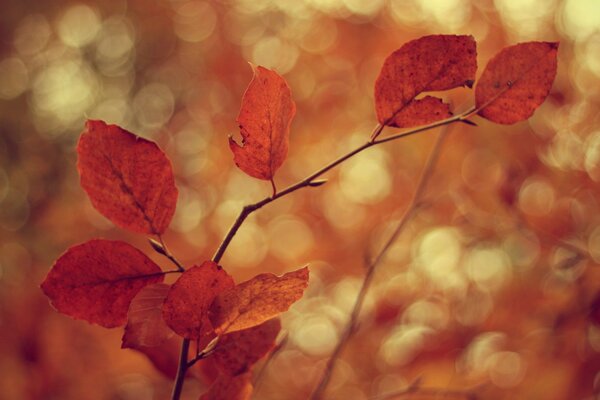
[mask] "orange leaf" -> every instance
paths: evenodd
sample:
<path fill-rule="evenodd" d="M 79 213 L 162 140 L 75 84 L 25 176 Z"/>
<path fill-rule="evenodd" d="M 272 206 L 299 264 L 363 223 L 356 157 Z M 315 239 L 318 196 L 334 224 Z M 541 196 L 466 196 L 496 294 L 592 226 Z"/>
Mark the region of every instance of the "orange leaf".
<path fill-rule="evenodd" d="M 505 48 L 490 60 L 477 84 L 475 91 L 476 103 L 477 108 L 482 108 L 478 113 L 483 117 L 494 122 L 502 124 L 512 124 L 529 118 L 545 99 L 550 90 L 556 74 L 558 43 L 548 42 L 527 42 Z"/>
<path fill-rule="evenodd" d="M 88 195 L 93 205 L 99 212 L 118 226 L 138 233 L 159 234 L 165 231 L 171 220 L 175 210 L 178 195 L 170 161 L 155 143 L 139 137 L 115 125 L 107 125 L 102 121 L 88 120 L 77 147 L 78 155 L 78 168 L 81 178 L 81 185 Z"/>
<path fill-rule="evenodd" d="M 446 90 L 462 86 L 472 87 L 477 66 L 476 59 L 476 44 L 473 36 L 455 35 L 431 35 L 414 40 L 407 43 L 387 57 L 375 84 L 375 102 L 378 121 L 384 126 L 407 127 L 426 124 L 450 116 L 449 106 L 438 99 L 430 97 L 415 101 L 415 97 L 423 92 Z"/>
<path fill-rule="evenodd" d="M 124 242 L 95 239 L 68 249 L 55 263 L 40 287 L 50 299 L 53 306 L 61 313 L 109 328 L 122 325 L 126 322 L 127 312 L 131 301 L 144 286 L 162 281 L 164 276 L 159 267 L 138 249 Z"/>
<path fill-rule="evenodd" d="M 212 261 L 206 261 L 199 266 L 195 266 L 185 271 L 170 288 L 163 306 L 163 317 L 168 326 L 178 334 L 188 339 L 198 339 L 213 331 L 207 316 L 208 309 L 216 295 L 234 286 L 234 280 L 222 268 Z"/>
<path fill-rule="evenodd" d="M 292 99 L 290 89 L 285 80 L 275 72 L 260 66 L 253 68 L 254 76 L 243 96 L 241 108 L 237 119 L 242 137 L 242 146 L 238 145 L 231 137 L 229 141 L 230 148 L 234 155 L 234 160 L 237 166 L 250 176 L 265 180 L 272 180 L 276 170 L 282 165 L 288 153 L 289 137 L 289 128 L 296 109 L 295 104 Z"/>
<path fill-rule="evenodd" d="M 164 283 L 157 283 L 143 288 L 133 299 L 129 307 L 127 316 L 128 320 L 122 340 L 122 348 L 128 348 L 151 347 L 159 346 L 173 335 L 173 331 L 169 329 L 162 317 L 162 309 L 164 301 L 171 286 Z"/>
<path fill-rule="evenodd" d="M 252 366 L 260 359 L 275 347 L 275 340 L 281 328 L 281 324 L 279 319 L 273 319 L 251 328 L 230 333 L 221 337 L 212 355 L 217 366 L 223 373 L 228 375 L 233 376 L 249 371 Z"/>
<path fill-rule="evenodd" d="M 221 334 L 249 328 L 260 324 L 284 312 L 295 302 L 301 298 L 308 283 L 309 272 L 307 267 L 287 273 L 279 277 L 272 274 L 261 274 L 217 296 L 211 306 L 209 316 L 217 334 Z"/>
<path fill-rule="evenodd" d="M 247 373 L 233 377 L 230 377 L 226 375 L 221 375 L 211 386 L 208 391 L 201 396 L 199 400 L 251 400 L 253 388 L 251 382 L 251 373 Z"/>

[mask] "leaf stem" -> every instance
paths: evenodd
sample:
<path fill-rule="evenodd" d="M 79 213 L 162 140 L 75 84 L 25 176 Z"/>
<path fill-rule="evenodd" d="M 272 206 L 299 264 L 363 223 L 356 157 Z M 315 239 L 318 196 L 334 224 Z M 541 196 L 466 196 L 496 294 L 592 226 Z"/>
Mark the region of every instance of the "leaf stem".
<path fill-rule="evenodd" d="M 395 140 L 439 127 L 466 120 L 472 115 L 474 107 L 464 112 L 455 116 L 426 125 L 422 126 L 391 136 L 378 140 L 376 138 L 384 129 L 383 125 L 378 124 L 374 131 L 370 140 L 344 155 L 329 163 L 300 181 L 255 203 L 244 206 L 223 239 L 212 258 L 215 263 L 219 263 L 232 240 L 248 216 L 257 210 L 270 203 L 293 192 L 302 188 L 311 186 L 314 180 L 343 162 L 361 152 L 371 147 L 384 143 Z M 184 377 L 188 367 L 187 354 L 189 347 L 189 339 L 183 339 L 181 349 L 179 366 L 171 400 L 179 400 L 183 383 Z M 365 279 L 368 280 L 366 289 L 370 283 L 370 276 Z"/>
<path fill-rule="evenodd" d="M 447 135 L 447 130 L 443 130 L 439 135 L 436 141 L 424 168 L 411 201 L 395 228 L 393 232 L 375 258 L 369 265 L 353 308 L 348 322 L 334 350 L 325 367 L 320 380 L 310 398 L 312 400 L 317 400 L 321 399 L 330 380 L 337 361 L 349 340 L 356 330 L 358 325 L 358 318 L 362 309 L 366 296 L 372 282 L 375 272 L 389 249 L 397 239 L 400 234 L 408 222 L 421 205 L 421 198 L 426 189 L 428 183 L 440 154 L 440 150 L 444 140 Z M 374 143 L 379 143 L 386 140 L 383 139 Z M 396 138 L 404 136 L 395 135 Z"/>
<path fill-rule="evenodd" d="M 186 270 L 185 269 L 181 263 L 175 258 L 168 248 L 160 234 L 156 234 L 159 240 L 160 245 L 162 248 L 163 252 L 158 252 L 168 258 L 178 269 L 179 272 L 183 272 Z"/>

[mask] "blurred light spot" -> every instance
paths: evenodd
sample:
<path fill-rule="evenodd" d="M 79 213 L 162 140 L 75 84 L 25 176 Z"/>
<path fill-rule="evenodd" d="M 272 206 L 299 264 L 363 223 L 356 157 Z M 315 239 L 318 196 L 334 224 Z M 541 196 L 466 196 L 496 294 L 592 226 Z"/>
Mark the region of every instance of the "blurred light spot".
<path fill-rule="evenodd" d="M 539 241 L 536 236 L 530 235 L 526 238 L 522 233 L 510 233 L 505 239 L 503 245 L 504 250 L 508 255 L 512 264 L 521 267 L 532 267 L 540 256 L 540 252 L 541 250 Z"/>
<path fill-rule="evenodd" d="M 467 155 L 462 164 L 462 177 L 466 184 L 472 189 L 478 191 L 490 191 L 496 189 L 501 182 L 504 175 L 503 167 L 498 157 L 490 151 L 484 150 L 473 150 Z"/>
<path fill-rule="evenodd" d="M 274 69 L 280 74 L 284 74 L 291 70 L 295 65 L 299 55 L 298 50 L 295 45 L 283 41 L 277 37 L 273 36 L 265 37 L 258 41 L 253 47 L 251 59 L 254 64 L 263 66 Z"/>
<path fill-rule="evenodd" d="M 553 137 L 551 142 L 542 156 L 542 160 L 548 165 L 555 168 L 565 170 L 580 170 L 585 150 L 583 146 L 583 141 L 578 135 L 570 130 L 563 130 Z"/>
<path fill-rule="evenodd" d="M 472 374 L 476 376 L 483 374 L 486 370 L 486 363 L 489 357 L 498 351 L 502 349 L 506 340 L 506 334 L 499 332 L 484 332 L 474 338 L 465 350 L 463 354 L 457 362 L 457 367 L 458 373 L 465 373 Z"/>
<path fill-rule="evenodd" d="M 46 18 L 40 14 L 32 14 L 25 17 L 19 24 L 15 30 L 13 43 L 17 51 L 22 55 L 34 55 L 44 49 L 51 35 L 51 28 Z"/>
<path fill-rule="evenodd" d="M 427 16 L 426 20 L 430 21 L 433 20 L 440 26 L 447 30 L 454 31 L 460 28 L 469 21 L 471 13 L 471 4 L 463 0 L 430 0 L 416 3 L 420 5 L 422 13 Z"/>
<path fill-rule="evenodd" d="M 201 1 L 189 1 L 182 3 L 176 7 L 176 14 L 174 18 L 175 24 L 174 30 L 177 36 L 184 41 L 193 43 L 202 41 L 208 38 L 214 30 L 217 22 L 217 15 L 213 8 L 209 3 Z"/>
<path fill-rule="evenodd" d="M 209 140 L 209 132 L 205 131 L 205 128 L 199 128 L 195 123 L 189 123 L 175 135 L 175 142 L 177 153 L 187 155 L 196 155 L 203 152 L 207 148 Z"/>
<path fill-rule="evenodd" d="M 442 330 L 447 325 L 449 318 L 447 310 L 438 304 L 424 300 L 420 300 L 409 306 L 403 314 L 402 319 L 402 324 L 427 326 L 436 330 Z"/>
<path fill-rule="evenodd" d="M 382 359 L 388 366 L 399 367 L 409 364 L 420 352 L 425 346 L 427 338 L 435 332 L 429 327 L 414 325 L 404 325 L 396 329 L 387 337 L 383 341 L 382 345 L 379 347 L 378 358 Z"/>
<path fill-rule="evenodd" d="M 578 60 L 580 62 L 597 76 L 600 77 L 600 35 L 597 33 L 594 37 L 589 39 L 583 44 L 583 48 L 577 55 Z"/>
<path fill-rule="evenodd" d="M 486 361 L 486 365 L 490 379 L 496 386 L 503 388 L 509 388 L 518 385 L 524 377 L 526 369 L 521 356 L 517 352 L 504 351 L 493 353 Z"/>
<path fill-rule="evenodd" d="M 98 119 L 111 122 L 111 123 L 123 126 L 124 125 L 128 125 L 130 112 L 130 105 L 126 98 L 110 98 L 112 99 L 107 99 L 97 104 L 89 114 L 88 117 L 92 119 Z"/>
<path fill-rule="evenodd" d="M 504 23 L 508 26 L 509 30 L 517 33 L 520 37 L 529 38 L 533 38 L 548 30 L 553 22 L 551 18 L 555 7 L 555 0 L 495 0 L 494 2 L 501 16 Z"/>
<path fill-rule="evenodd" d="M 29 81 L 27 68 L 23 62 L 19 58 L 11 57 L 0 61 L 0 99 L 12 99 L 22 94 L 27 89 Z"/>
<path fill-rule="evenodd" d="M 584 166 L 586 171 L 590 177 L 594 182 L 600 182 L 600 131 L 594 131 L 588 135 L 586 139 L 585 146 Z"/>
<path fill-rule="evenodd" d="M 237 233 L 230 245 L 227 254 L 227 258 L 230 264 L 239 267 L 254 267 L 263 260 L 266 255 L 268 248 L 268 242 L 265 236 L 263 229 L 254 223 L 247 221 Z"/>
<path fill-rule="evenodd" d="M 572 251 L 561 247 L 556 247 L 552 253 L 551 260 L 552 272 L 562 280 L 566 282 L 574 283 L 580 279 L 586 270 L 587 263 L 581 261 L 581 257 Z"/>
<path fill-rule="evenodd" d="M 96 46 L 96 58 L 101 62 L 105 62 L 113 63 L 117 61 L 122 64 L 124 58 L 127 58 L 134 47 L 134 32 L 130 23 L 127 19 L 119 17 L 112 17 L 104 21 Z"/>
<path fill-rule="evenodd" d="M 343 196 L 341 192 L 335 187 L 330 186 L 325 188 L 324 194 L 321 199 L 321 207 L 327 219 L 331 225 L 339 229 L 347 230 L 356 229 L 360 229 L 363 222 L 366 216 L 366 213 L 362 206 L 351 203 L 348 203 L 347 198 Z"/>
<path fill-rule="evenodd" d="M 25 195 L 19 191 L 10 187 L 4 196 L 4 197 L 0 203 L 0 227 L 8 231 L 16 231 L 24 226 L 28 219 L 30 210 L 28 201 Z"/>
<path fill-rule="evenodd" d="M 545 179 L 539 178 L 528 178 L 523 184 L 519 193 L 519 205 L 522 211 L 528 214 L 536 216 L 542 216 L 548 214 L 552 209 L 555 199 L 555 192 L 553 188 Z"/>
<path fill-rule="evenodd" d="M 562 12 L 559 16 L 563 17 L 559 20 L 562 24 L 563 32 L 572 39 L 577 40 L 582 40 L 586 38 L 590 35 L 600 30 L 600 3 L 596 0 L 566 0 L 563 4 Z"/>
<path fill-rule="evenodd" d="M 385 0 L 372 0 L 368 1 L 360 0 L 344 0 L 345 5 L 348 10 L 355 14 L 363 16 L 374 17 L 380 10 L 383 6 Z"/>
<path fill-rule="evenodd" d="M 266 29 L 266 26 L 262 24 L 256 24 L 254 19 L 246 17 L 235 11 L 228 11 L 224 17 L 223 28 L 229 39 L 233 44 L 244 46 L 254 45 L 263 35 Z"/>
<path fill-rule="evenodd" d="M 380 150 L 378 151 L 372 151 L 350 160 L 341 168 L 339 185 L 343 194 L 348 197 L 351 201 L 362 204 L 371 204 L 379 202 L 389 195 L 391 191 L 391 176 L 387 164 L 387 154 Z"/>
<path fill-rule="evenodd" d="M 179 188 L 179 195 L 178 202 L 175 214 L 173 218 L 172 227 L 176 230 L 182 232 L 189 232 L 198 226 L 205 216 L 205 212 L 201 198 L 197 192 L 186 188 L 181 185 L 177 185 Z"/>
<path fill-rule="evenodd" d="M 324 356 L 330 354 L 338 340 L 338 336 L 336 327 L 329 318 L 312 313 L 308 316 L 299 318 L 297 322 L 293 324 L 294 328 L 289 331 L 291 340 L 304 352 L 312 356 Z"/>
<path fill-rule="evenodd" d="M 346 315 L 350 314 L 353 308 L 362 285 L 362 278 L 352 277 L 345 277 L 333 287 L 333 304 Z M 363 307 L 363 311 L 366 315 L 373 307 L 373 297 L 368 295 L 365 299 Z"/>
<path fill-rule="evenodd" d="M 95 10 L 86 5 L 81 4 L 70 7 L 58 21 L 58 34 L 64 44 L 74 47 L 82 47 L 93 41 L 100 28 L 100 18 Z"/>
<path fill-rule="evenodd" d="M 451 275 L 457 275 L 456 268 L 461 255 L 462 247 L 459 234 L 455 229 L 447 227 L 441 227 L 430 230 L 422 237 L 417 246 L 417 253 L 416 260 L 419 266 L 433 282 L 443 287 L 450 283 L 449 279 Z"/>
<path fill-rule="evenodd" d="M 300 41 L 300 45 L 302 49 L 308 52 L 317 54 L 324 53 L 330 49 L 337 41 L 338 31 L 335 21 L 328 18 L 321 19 L 312 21 L 311 25 L 311 29 L 309 29 L 305 32 Z"/>
<path fill-rule="evenodd" d="M 87 64 L 76 59 L 67 59 L 54 62 L 50 64 L 36 76 L 33 82 L 33 93 L 32 100 L 35 112 L 41 118 L 47 117 L 55 121 L 61 128 L 81 119 L 86 110 L 93 104 L 99 84 L 95 75 Z M 39 128 L 40 132 L 48 132 L 46 127 L 42 124 Z M 58 131 L 50 133 L 64 133 Z M 46 123 L 49 121 L 41 121 Z"/>
<path fill-rule="evenodd" d="M 157 83 L 153 83 L 145 86 L 135 95 L 133 102 L 133 106 L 136 117 L 144 130 L 156 130 L 162 127 L 170 118 L 174 110 L 174 97 L 170 89 L 165 85 Z"/>
<path fill-rule="evenodd" d="M 301 69 L 293 71 L 295 72 L 289 77 L 288 82 L 292 89 L 293 97 L 296 102 L 309 99 L 313 94 L 317 85 L 315 75 L 308 67 L 304 67 Z M 301 167 L 305 168 L 305 164 L 303 162 Z"/>
<path fill-rule="evenodd" d="M 510 261 L 507 255 L 503 250 L 497 249 L 491 249 L 479 248 L 473 250 L 467 255 L 466 266 L 469 278 L 479 285 L 488 289 L 496 290 L 502 287 L 504 283 L 510 279 Z"/>
<path fill-rule="evenodd" d="M 493 299 L 487 290 L 477 288 L 468 290 L 465 294 L 457 303 L 454 307 L 454 315 L 457 321 L 463 325 L 468 326 L 477 326 L 483 323 L 487 318 L 493 308 Z"/>
<path fill-rule="evenodd" d="M 267 229 L 270 245 L 270 252 L 275 256 L 284 261 L 297 261 L 312 249 L 314 242 L 313 234 L 309 226 L 301 220 L 290 215 L 283 215 L 276 218 L 270 222 Z"/>
<path fill-rule="evenodd" d="M 427 16 L 423 13 L 421 7 L 415 2 L 411 0 L 390 0 L 389 5 L 392 17 L 399 25 L 412 26 L 421 25 Z"/>

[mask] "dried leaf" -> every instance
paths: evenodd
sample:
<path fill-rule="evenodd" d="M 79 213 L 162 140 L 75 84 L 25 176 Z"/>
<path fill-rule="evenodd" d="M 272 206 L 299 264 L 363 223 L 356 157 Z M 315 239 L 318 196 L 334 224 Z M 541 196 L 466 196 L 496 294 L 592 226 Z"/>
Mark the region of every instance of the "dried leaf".
<path fill-rule="evenodd" d="M 122 340 L 122 348 L 156 347 L 162 344 L 174 334 L 172 330 L 167 326 L 162 317 L 162 307 L 168 292 L 171 286 L 164 283 L 157 283 L 143 288 L 133 299 L 129 307 L 127 318 L 127 323 Z"/>
<path fill-rule="evenodd" d="M 414 40 L 407 43 L 387 57 L 375 84 L 375 102 L 378 121 L 383 125 L 398 127 L 408 127 L 426 124 L 450 116 L 449 106 L 439 99 L 428 96 L 423 99 L 415 99 L 421 92 L 447 90 L 462 86 L 472 87 L 477 66 L 476 59 L 476 42 L 472 36 L 458 35 L 431 35 Z"/>
<path fill-rule="evenodd" d="M 251 400 L 253 388 L 251 382 L 251 376 L 250 372 L 245 374 L 239 375 L 232 377 L 225 375 L 219 376 L 215 382 L 211 386 L 208 391 L 201 396 L 199 400 Z"/>
<path fill-rule="evenodd" d="M 185 271 L 170 288 L 163 306 L 163 317 L 168 326 L 178 334 L 188 339 L 198 339 L 213 331 L 207 316 L 207 312 L 216 295 L 235 286 L 234 281 L 222 268 L 212 261 L 206 261 L 199 266 L 195 266 Z"/>
<path fill-rule="evenodd" d="M 276 338 L 281 328 L 281 324 L 279 319 L 272 319 L 254 327 L 230 333 L 221 337 L 212 356 L 220 371 L 225 374 L 233 376 L 249 371 L 254 364 L 274 348 Z"/>
<path fill-rule="evenodd" d="M 138 249 L 124 242 L 95 239 L 68 249 L 55 263 L 40 287 L 50 299 L 53 306 L 60 312 L 77 319 L 82 319 L 109 328 L 122 325 L 126 322 L 127 312 L 131 301 L 142 288 L 148 285 L 162 281 L 164 276 L 159 267 Z"/>
<path fill-rule="evenodd" d="M 253 66 L 254 76 L 243 97 L 240 112 L 237 119 L 242 137 L 242 146 L 238 145 L 231 137 L 229 141 L 230 148 L 234 155 L 234 160 L 237 166 L 250 176 L 265 180 L 272 180 L 276 170 L 282 165 L 288 153 L 289 137 L 289 128 L 296 109 L 291 96 L 291 91 L 285 80 L 275 72 L 260 66 L 256 67 Z"/>
<path fill-rule="evenodd" d="M 260 324 L 276 316 L 285 311 L 295 302 L 301 298 L 308 283 L 309 272 L 307 266 L 296 271 L 290 272 L 279 277 L 272 274 L 260 274 L 249 280 L 240 284 L 216 297 L 211 307 L 209 316 L 217 334 L 227 333 L 249 328 Z"/>
<path fill-rule="evenodd" d="M 165 231 L 171 220 L 175 210 L 178 194 L 170 161 L 155 143 L 139 137 L 115 125 L 107 125 L 103 121 L 89 120 L 77 146 L 78 156 L 78 168 L 81 178 L 81 185 L 88 195 L 94 207 L 103 215 L 119 226 L 134 232 L 149 234 L 159 234 Z"/>
<path fill-rule="evenodd" d="M 529 118 L 545 99 L 550 91 L 556 74 L 558 43 L 548 42 L 527 42 L 505 48 L 490 60 L 477 84 L 475 91 L 476 103 L 477 108 L 482 108 L 478 113 L 483 117 L 494 122 L 502 124 L 512 124 Z"/>

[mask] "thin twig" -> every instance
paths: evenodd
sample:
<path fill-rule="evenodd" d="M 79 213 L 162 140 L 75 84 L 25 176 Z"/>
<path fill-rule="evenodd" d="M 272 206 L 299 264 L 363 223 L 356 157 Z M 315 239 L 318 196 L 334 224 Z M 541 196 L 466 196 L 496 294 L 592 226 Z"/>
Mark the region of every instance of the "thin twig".
<path fill-rule="evenodd" d="M 253 383 L 255 396 L 258 391 L 264 375 L 268 367 L 277 354 L 280 352 L 287 343 L 288 336 L 286 332 L 281 340 L 269 354 L 264 362 L 262 366 L 256 375 Z"/>
<path fill-rule="evenodd" d="M 411 201 L 401 218 L 392 234 L 368 267 L 367 271 L 353 308 L 348 322 L 332 354 L 327 363 L 320 380 L 310 398 L 312 400 L 317 400 L 321 399 L 330 380 L 337 361 L 349 340 L 356 330 L 359 316 L 363 306 L 365 298 L 373 279 L 375 272 L 389 249 L 397 239 L 404 228 L 413 215 L 420 207 L 421 198 L 426 188 L 440 154 L 440 150 L 444 140 L 447 135 L 447 131 L 443 130 L 439 135 L 436 141 L 424 168 Z"/>
<path fill-rule="evenodd" d="M 162 237 L 162 235 L 158 234 L 157 236 L 158 238 L 163 251 L 163 252 L 159 253 L 161 254 L 168 258 L 173 264 L 177 266 L 179 272 L 183 272 L 186 270 L 185 269 L 181 263 L 174 257 L 165 243 Z"/>
<path fill-rule="evenodd" d="M 230 243 L 248 216 L 264 206 L 301 188 L 313 186 L 315 179 L 357 154 L 371 147 L 384 143 L 395 140 L 439 127 L 449 125 L 453 123 L 465 121 L 473 115 L 474 107 L 464 112 L 455 116 L 397 134 L 378 140 L 372 139 L 346 154 L 331 162 L 302 180 L 253 204 L 247 205 L 243 208 L 238 216 L 228 231 L 220 245 L 213 256 L 212 261 L 219 263 Z M 189 340 L 183 338 L 178 370 L 171 400 L 179 400 L 187 367 L 187 350 L 189 347 Z M 383 130 L 384 126 L 379 125 L 373 130 L 379 134 Z"/>

